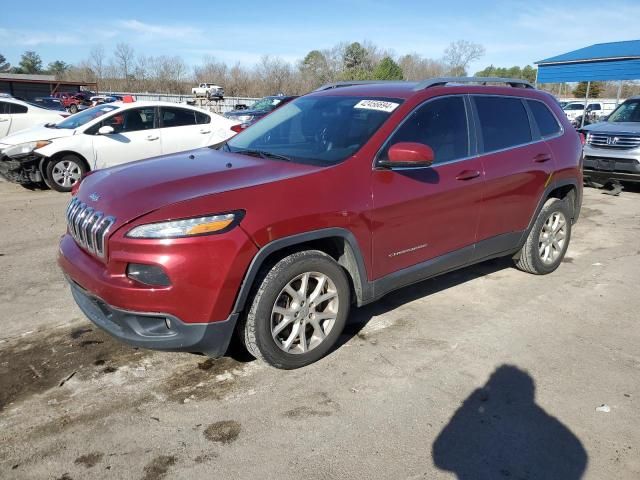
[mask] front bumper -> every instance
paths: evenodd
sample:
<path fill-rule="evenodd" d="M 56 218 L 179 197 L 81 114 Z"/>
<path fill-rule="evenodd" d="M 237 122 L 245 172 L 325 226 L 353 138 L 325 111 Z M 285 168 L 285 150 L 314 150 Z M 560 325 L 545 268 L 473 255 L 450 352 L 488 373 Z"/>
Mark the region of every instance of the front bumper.
<path fill-rule="evenodd" d="M 584 153 L 584 174 L 585 178 L 597 181 L 605 182 L 609 180 L 619 180 L 635 182 L 640 182 L 640 153 L 637 149 L 624 151 L 611 149 L 596 148 L 585 144 Z"/>
<path fill-rule="evenodd" d="M 24 184 L 38 183 L 43 181 L 43 176 L 39 166 L 43 157 L 32 153 L 17 159 L 9 157 L 5 155 L 0 155 L 0 176 L 13 183 Z"/>
<path fill-rule="evenodd" d="M 238 314 L 233 314 L 224 321 L 205 323 L 185 323 L 175 316 L 162 313 L 137 312 L 120 309 L 110 305 L 90 293 L 75 282 L 67 277 L 74 299 L 81 310 L 94 324 L 119 340 L 133 346 L 157 350 L 195 352 L 203 353 L 211 357 L 222 356 L 226 352 L 236 324 Z"/>

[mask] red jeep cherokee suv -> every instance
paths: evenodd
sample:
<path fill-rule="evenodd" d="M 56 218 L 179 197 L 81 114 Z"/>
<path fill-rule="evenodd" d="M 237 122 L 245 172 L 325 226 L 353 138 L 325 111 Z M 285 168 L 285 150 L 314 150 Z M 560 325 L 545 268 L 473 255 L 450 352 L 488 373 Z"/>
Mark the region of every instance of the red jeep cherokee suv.
<path fill-rule="evenodd" d="M 577 220 L 582 199 L 581 141 L 553 97 L 520 80 L 457 78 L 410 82 L 332 84 L 292 101 L 219 147 L 165 156 L 98 171 L 84 179 L 67 210 L 68 229 L 60 244 L 59 263 L 68 278 L 76 303 L 93 322 L 117 338 L 132 345 L 163 350 L 202 352 L 211 356 L 223 355 L 233 334 L 237 333 L 251 354 L 279 368 L 297 368 L 318 360 L 333 347 L 342 331 L 351 305 L 361 306 L 412 283 L 494 257 L 512 256 L 521 270 L 544 275 L 557 269 L 569 245 L 572 224 Z M 504 87 L 477 83 L 506 83 Z"/>

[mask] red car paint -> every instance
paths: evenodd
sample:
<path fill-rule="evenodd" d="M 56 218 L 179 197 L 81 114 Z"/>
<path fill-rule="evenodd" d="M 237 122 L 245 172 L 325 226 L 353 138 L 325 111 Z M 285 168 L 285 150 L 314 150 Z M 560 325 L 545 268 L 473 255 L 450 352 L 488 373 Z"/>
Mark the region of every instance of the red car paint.
<path fill-rule="evenodd" d="M 284 238 L 330 228 L 341 228 L 352 234 L 362 259 L 367 283 L 379 280 L 420 263 L 501 235 L 525 231 L 551 187 L 569 181 L 581 200 L 580 139 L 550 95 L 533 89 L 480 86 L 443 86 L 414 91 L 411 84 L 360 85 L 310 94 L 315 95 L 378 97 L 405 99 L 361 149 L 338 165 L 319 166 L 251 157 L 207 149 L 155 158 L 95 172 L 82 181 L 76 197 L 93 206 L 90 195 L 99 198 L 95 207 L 117 218 L 109 233 L 106 259 L 101 259 L 80 248 L 68 233 L 61 239 L 59 264 L 72 281 L 111 306 L 127 311 L 164 312 L 188 324 L 225 321 L 233 312 L 242 286 L 260 249 Z M 538 139 L 530 144 L 432 167 L 410 175 L 374 166 L 375 155 L 406 116 L 422 103 L 434 97 L 465 94 L 508 96 L 541 100 L 554 112 L 564 132 L 551 140 Z M 132 239 L 125 236 L 133 227 L 144 224 L 241 210 L 246 213 L 238 226 L 224 234 L 165 240 Z M 143 285 L 126 276 L 127 263 L 160 265 L 171 279 L 171 286 L 162 288 Z"/>

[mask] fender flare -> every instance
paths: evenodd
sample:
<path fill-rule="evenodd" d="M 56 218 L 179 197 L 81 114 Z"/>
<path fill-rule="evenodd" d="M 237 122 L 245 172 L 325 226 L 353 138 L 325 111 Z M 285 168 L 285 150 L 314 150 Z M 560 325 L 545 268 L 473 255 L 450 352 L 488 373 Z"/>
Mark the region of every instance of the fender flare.
<path fill-rule="evenodd" d="M 232 313 L 241 313 L 245 307 L 257 275 L 268 257 L 275 252 L 294 246 L 312 241 L 338 237 L 342 239 L 349 248 L 344 251 L 338 261 L 348 272 L 353 282 L 357 304 L 361 305 L 367 302 L 372 296 L 372 287 L 368 280 L 365 263 L 358 243 L 352 232 L 344 228 L 333 227 L 293 235 L 277 239 L 263 246 L 254 257 L 245 275 L 236 298 Z"/>

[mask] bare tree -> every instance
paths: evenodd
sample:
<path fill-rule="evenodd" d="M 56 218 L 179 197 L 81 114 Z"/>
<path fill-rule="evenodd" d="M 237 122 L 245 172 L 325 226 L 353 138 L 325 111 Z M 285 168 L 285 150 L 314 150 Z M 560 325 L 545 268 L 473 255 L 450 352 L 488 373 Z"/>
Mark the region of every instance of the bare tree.
<path fill-rule="evenodd" d="M 465 76 L 470 63 L 482 57 L 485 53 L 485 49 L 482 45 L 473 43 L 466 40 L 458 40 L 450 44 L 445 51 L 443 61 L 448 67 L 449 71 L 448 73 L 453 76 Z"/>
<path fill-rule="evenodd" d="M 115 48 L 114 55 L 116 63 L 120 70 L 122 77 L 125 81 L 125 85 L 129 91 L 131 82 L 131 75 L 133 72 L 133 67 L 135 56 L 134 49 L 129 44 L 123 43 L 118 43 Z"/>
<path fill-rule="evenodd" d="M 442 61 L 421 57 L 418 53 L 413 53 L 402 56 L 397 60 L 402 70 L 404 79 L 409 80 L 422 80 L 428 78 L 443 76 L 446 73 L 447 67 Z"/>
<path fill-rule="evenodd" d="M 104 47 L 101 45 L 97 45 L 92 48 L 90 52 L 89 57 L 88 65 L 92 70 L 94 74 L 97 81 L 100 82 L 102 81 L 104 74 L 106 55 Z"/>

